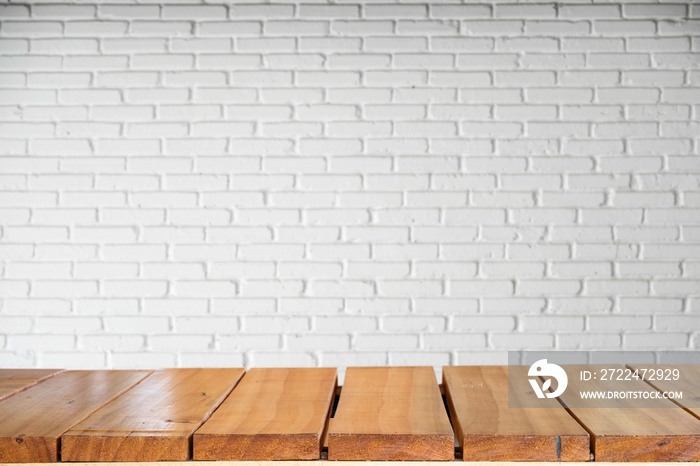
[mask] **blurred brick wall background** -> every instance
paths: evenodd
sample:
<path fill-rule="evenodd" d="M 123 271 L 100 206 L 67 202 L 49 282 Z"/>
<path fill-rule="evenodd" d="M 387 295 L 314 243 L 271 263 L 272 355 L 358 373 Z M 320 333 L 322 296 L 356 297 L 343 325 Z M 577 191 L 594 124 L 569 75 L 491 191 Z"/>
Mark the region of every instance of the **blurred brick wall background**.
<path fill-rule="evenodd" d="M 241 4 L 23 3 L 0 4 L 0 330 L 0 365 L 38 367 L 276 366 L 504 363 L 507 349 L 692 349 L 700 346 L 700 6 L 690 2 L 436 3 Z"/>

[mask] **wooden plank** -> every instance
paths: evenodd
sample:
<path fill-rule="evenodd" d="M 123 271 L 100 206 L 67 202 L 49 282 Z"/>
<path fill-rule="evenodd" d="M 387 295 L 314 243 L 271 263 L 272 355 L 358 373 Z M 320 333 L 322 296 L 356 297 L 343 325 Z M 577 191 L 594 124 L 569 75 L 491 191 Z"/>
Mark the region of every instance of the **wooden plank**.
<path fill-rule="evenodd" d="M 20 393 L 0 402 L 0 462 L 24 463 L 29 462 L 56 462 L 59 458 L 59 439 L 63 433 L 105 404 L 117 397 L 146 377 L 151 371 L 65 371 Z"/>
<path fill-rule="evenodd" d="M 0 369 L 0 401 L 27 389 L 65 370 L 63 369 Z"/>
<path fill-rule="evenodd" d="M 239 462 L 231 461 L 224 461 L 213 463 L 209 461 L 187 461 L 185 462 L 168 462 L 166 466 L 303 466 L 305 464 L 298 461 L 247 461 L 243 465 Z M 388 461 L 381 463 L 381 466 L 445 466 L 446 462 L 438 461 Z M 357 461 L 335 461 L 319 460 L 312 463 L 305 463 L 309 466 L 361 466 Z M 529 462 L 525 464 L 522 462 L 498 462 L 488 466 L 558 466 L 554 463 L 548 462 Z M 679 466 L 679 462 L 628 462 L 624 466 Z M 620 466 L 619 463 L 603 462 L 573 462 L 565 464 L 568 466 Z M 459 461 L 459 466 L 485 466 L 483 462 L 465 461 L 466 462 Z M 98 466 L 128 466 L 123 463 L 111 462 L 102 462 Z M 95 466 L 95 463 L 76 462 L 69 465 L 71 466 Z M 25 466 L 39 465 L 46 466 L 40 463 L 30 463 Z M 373 466 L 371 463 L 365 466 Z"/>
<path fill-rule="evenodd" d="M 568 387 L 559 399 L 589 432 L 596 461 L 639 461 L 643 462 L 656 461 L 700 461 L 700 421 L 670 401 L 661 399 L 645 400 L 651 407 L 639 407 L 639 400 L 621 399 L 610 400 L 580 399 L 578 394 L 582 391 L 623 391 L 627 392 L 648 391 L 650 387 L 642 380 L 616 381 L 601 381 L 602 369 L 624 369 L 621 365 L 595 365 L 583 366 L 563 366 L 568 376 Z M 580 380 L 580 370 L 588 370 L 595 374 L 593 379 L 588 381 Z"/>
<path fill-rule="evenodd" d="M 195 433 L 193 441 L 193 456 L 195 460 L 286 460 L 319 459 L 323 432 L 325 428 L 337 383 L 337 370 L 333 368 L 277 368 L 273 369 L 251 369 L 232 393 L 204 425 Z"/>
<path fill-rule="evenodd" d="M 392 367 L 356 368 L 347 368 L 345 380 L 337 411 L 329 429 L 328 442 L 328 459 L 333 460 L 413 460 L 424 461 L 437 460 L 446 461 L 454 459 L 454 435 L 442 399 L 432 367 Z"/>
<path fill-rule="evenodd" d="M 138 385 L 117 399 L 101 408 L 62 436 L 61 455 L 63 461 L 111 461 L 126 462 L 143 461 L 181 461 L 190 459 L 190 441 L 194 432 L 224 400 L 244 374 L 245 370 L 240 368 L 224 369 L 166 369 L 155 372 Z"/>
<path fill-rule="evenodd" d="M 671 392 L 681 391 L 683 394 L 683 399 L 673 399 L 671 401 L 680 406 L 700 420 L 700 365 L 688 364 L 664 365 L 634 364 L 627 364 L 630 369 L 639 371 L 639 376 L 644 378 L 646 382 L 655 388 L 660 391 Z M 679 380 L 665 380 L 665 376 L 669 370 L 672 377 L 674 368 L 679 370 Z M 659 379 L 657 370 L 663 371 Z M 654 371 L 653 375 L 650 371 Z"/>
<path fill-rule="evenodd" d="M 535 396 L 527 380 L 527 368 L 518 366 L 509 368 L 505 366 L 452 366 L 443 368 L 443 382 L 452 420 L 465 461 L 587 461 L 590 457 L 589 435 L 554 398 L 542 400 L 542 408 L 525 408 L 509 407 L 509 390 L 513 403 L 517 406 L 519 400 Z"/>

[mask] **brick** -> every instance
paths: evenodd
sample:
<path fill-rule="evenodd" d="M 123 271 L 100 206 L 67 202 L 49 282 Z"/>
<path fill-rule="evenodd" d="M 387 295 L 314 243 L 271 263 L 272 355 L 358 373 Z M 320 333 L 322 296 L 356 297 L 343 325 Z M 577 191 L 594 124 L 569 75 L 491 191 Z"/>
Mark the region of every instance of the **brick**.
<path fill-rule="evenodd" d="M 355 337 L 354 342 L 354 347 L 359 350 L 375 350 L 379 349 L 386 350 L 418 349 L 418 340 L 416 335 L 388 334 L 360 334 Z"/>
<path fill-rule="evenodd" d="M 618 272 L 621 277 L 652 277 L 656 276 L 661 277 L 680 277 L 682 273 L 680 264 L 676 262 L 619 262 L 617 265 Z"/>
<path fill-rule="evenodd" d="M 512 333 L 506 334 L 495 333 L 490 335 L 490 342 L 493 347 L 499 349 L 525 349 L 534 350 L 539 349 L 541 350 L 554 348 L 554 335 L 545 333 L 535 333 L 529 332 L 526 334 L 516 334 Z"/>
<path fill-rule="evenodd" d="M 60 298 L 83 297 L 89 297 L 97 295 L 97 282 L 93 281 L 61 280 L 37 280 L 33 282 L 32 292 L 32 296 L 42 298 Z"/>
<path fill-rule="evenodd" d="M 210 348 L 212 344 L 212 337 L 208 335 L 154 335 L 149 337 L 150 347 L 156 350 L 166 351 L 179 350 L 206 350 Z"/>
<path fill-rule="evenodd" d="M 293 20 L 291 21 L 269 21 L 265 23 L 265 33 L 273 35 L 292 35 L 296 34 L 311 35 L 325 35 L 329 33 L 329 22 L 325 21 L 301 21 Z"/>
<path fill-rule="evenodd" d="M 329 101 L 335 103 L 355 103 L 359 100 L 370 100 L 376 103 L 379 102 L 388 102 L 391 98 L 389 90 L 385 89 L 329 89 L 327 92 Z M 395 92 L 400 93 L 400 89 Z"/>
<path fill-rule="evenodd" d="M 659 34 L 664 35 L 681 35 L 685 33 L 691 33 L 696 30 L 699 21 L 690 19 L 688 20 L 677 21 L 671 20 L 663 20 L 658 22 Z"/>
<path fill-rule="evenodd" d="M 203 86 L 223 86 L 226 82 L 226 75 L 222 72 L 194 71 L 189 72 L 166 72 L 162 73 L 164 83 L 169 86 L 190 86 L 196 83 Z M 200 65 L 202 64 L 200 55 Z"/>
<path fill-rule="evenodd" d="M 345 350 L 349 349 L 349 337 L 346 335 L 341 336 L 337 335 L 327 335 L 317 334 L 313 335 L 308 334 L 304 335 L 288 335 L 286 339 L 287 347 L 291 350 Z"/>
<path fill-rule="evenodd" d="M 633 51 L 648 51 L 671 52 L 678 52 L 689 51 L 691 47 L 691 44 L 688 38 L 632 38 L 628 40 L 628 50 Z"/>
<path fill-rule="evenodd" d="M 487 338 L 485 334 L 447 334 L 442 333 L 438 334 L 426 334 L 424 339 L 426 349 L 441 349 L 446 350 L 473 349 L 486 348 L 487 344 Z"/>
<path fill-rule="evenodd" d="M 663 331 L 670 331 L 683 332 L 695 326 L 698 320 L 697 316 L 669 316 L 661 315 L 656 318 L 656 329 Z M 646 330 L 650 327 L 644 327 L 643 330 Z"/>
<path fill-rule="evenodd" d="M 533 89 L 527 91 L 527 101 L 535 103 L 557 103 L 561 102 L 570 103 L 591 103 L 593 96 L 591 89 L 573 89 L 575 88 L 565 89 L 549 88 L 547 89 Z"/>
<path fill-rule="evenodd" d="M 450 68 L 454 67 L 455 59 L 454 55 L 448 53 L 436 54 L 438 53 L 424 54 L 401 53 L 394 55 L 394 62 L 398 67 L 414 69 L 431 69 L 435 68 L 439 69 Z M 382 65 L 385 62 L 381 61 Z"/>
<path fill-rule="evenodd" d="M 519 277 L 523 277 L 540 278 L 544 276 L 545 272 L 545 268 L 543 263 L 510 262 L 507 264 L 503 264 L 495 262 L 485 262 L 481 264 L 480 269 L 482 274 L 487 277 L 506 278 L 511 277 L 515 274 Z"/>
<path fill-rule="evenodd" d="M 90 54 L 98 52 L 98 41 L 91 39 L 44 39 L 42 40 L 32 40 L 32 46 L 33 52 L 59 55 L 68 53 L 73 54 Z"/>
<path fill-rule="evenodd" d="M 68 232 L 62 227 L 48 227 L 38 226 L 18 227 L 8 227 L 4 229 L 3 239 L 12 242 L 42 242 L 46 243 L 55 242 L 65 242 L 68 238 Z"/>
<path fill-rule="evenodd" d="M 491 114 L 491 107 L 486 105 L 430 105 L 429 112 L 432 117 L 438 119 L 488 119 Z M 420 108 L 422 111 L 422 107 L 416 106 L 407 108 Z M 395 118 L 401 118 L 397 114 Z M 441 142 L 443 141 L 437 140 L 434 142 Z M 419 117 L 423 117 L 422 113 Z"/>
<path fill-rule="evenodd" d="M 2 73 L 0 76 L 0 84 L 4 87 L 24 87 L 28 80 L 23 73 Z M 88 77 L 89 80 L 89 74 Z"/>
<path fill-rule="evenodd" d="M 61 35 L 63 31 L 63 27 L 62 23 L 55 21 L 37 21 L 27 22 L 7 20 L 3 22 L 3 36 L 35 37 L 38 36 L 54 36 Z M 17 4 L 12 7 L 17 7 Z"/>
<path fill-rule="evenodd" d="M 136 20 L 131 23 L 130 30 L 132 34 L 139 36 L 152 36 L 159 37 L 171 35 L 184 36 L 189 36 L 193 30 L 193 26 L 191 22 L 185 21 L 170 21 L 166 22 L 158 21 L 152 21 Z"/>
<path fill-rule="evenodd" d="M 582 259 L 600 259 L 612 256 L 616 259 L 630 259 L 638 257 L 639 253 L 639 247 L 635 245 L 622 244 L 618 245 L 580 244 L 576 246 L 574 257 Z"/>
<path fill-rule="evenodd" d="M 324 59 L 322 55 L 317 53 L 301 54 L 291 54 L 281 53 L 279 54 L 274 54 L 266 55 L 265 62 L 272 68 L 282 68 L 280 69 L 291 68 L 318 69 L 323 67 Z"/>
<path fill-rule="evenodd" d="M 440 51 L 456 51 L 483 52 L 492 51 L 494 48 L 494 40 L 489 38 L 445 38 L 437 37 L 432 39 L 430 43 L 433 50 Z M 421 50 L 421 43 L 416 41 L 410 49 L 413 50 Z"/>
<path fill-rule="evenodd" d="M 413 35 L 422 33 L 431 34 L 442 34 L 457 33 L 459 28 L 458 24 L 454 21 L 450 22 L 436 21 L 410 20 L 400 20 L 397 24 L 397 32 L 401 34 Z"/>
<path fill-rule="evenodd" d="M 602 39 L 598 38 L 569 38 L 563 40 L 562 46 L 562 50 L 567 51 L 579 51 L 602 52 L 621 52 L 625 51 L 625 42 L 620 38 L 606 38 Z"/>
<path fill-rule="evenodd" d="M 30 15 L 29 5 L 13 5 L 7 4 L 0 7 L 0 17 L 4 19 L 7 18 L 28 18 Z"/>
<path fill-rule="evenodd" d="M 176 363 L 176 355 L 160 352 L 141 353 L 129 352 L 121 352 L 113 354 L 112 358 L 114 363 L 126 369 L 150 369 L 154 367 L 174 367 Z"/>
<path fill-rule="evenodd" d="M 688 333 L 668 333 L 652 335 L 644 334 L 630 334 L 632 333 L 623 335 L 623 347 L 629 349 L 634 349 L 647 348 L 651 345 L 656 348 L 669 348 L 678 349 L 687 347 L 688 343 Z"/>
<path fill-rule="evenodd" d="M 625 19 L 621 21 L 615 20 L 598 20 L 593 22 L 593 28 L 596 32 L 612 36 L 634 34 L 650 35 L 655 33 L 656 27 L 654 21 L 636 20 Z"/>
<path fill-rule="evenodd" d="M 394 129 L 397 135 L 402 136 L 427 136 L 431 135 L 440 136 L 455 136 L 457 133 L 457 129 L 455 124 L 450 122 L 401 122 L 395 124 Z M 461 126 L 464 132 L 465 126 Z"/>
<path fill-rule="evenodd" d="M 611 349 L 620 348 L 622 339 L 620 335 L 613 335 L 607 334 L 599 335 L 593 334 L 589 335 L 574 334 L 570 335 L 559 335 L 557 339 L 558 347 L 564 349 Z"/>
<path fill-rule="evenodd" d="M 56 91 L 48 90 L 0 90 L 0 97 L 4 105 L 17 104 L 49 104 L 56 103 Z"/>
<path fill-rule="evenodd" d="M 298 71 L 296 74 L 296 84 L 303 86 L 313 86 L 336 87 L 341 87 L 358 85 L 360 80 L 359 73 L 353 72 L 344 72 L 334 71 L 330 72 L 320 71 Z"/>
<path fill-rule="evenodd" d="M 230 281 L 215 281 L 211 280 L 205 281 L 192 280 L 188 281 L 179 281 L 172 284 L 172 292 L 175 296 L 182 297 L 191 297 L 195 298 L 212 297 L 227 297 L 236 295 L 237 291 L 237 285 Z"/>
<path fill-rule="evenodd" d="M 682 309 L 682 300 L 678 299 L 664 298 L 656 298 L 646 297 L 640 298 L 623 297 L 619 298 L 619 310 L 624 314 L 639 314 L 646 315 L 660 313 L 679 313 Z"/>
<path fill-rule="evenodd" d="M 427 16 L 428 9 L 427 5 L 401 5 L 391 4 L 387 5 L 377 4 L 374 5 L 370 4 L 363 7 L 363 11 L 364 17 L 369 19 L 376 18 L 423 18 Z"/>
<path fill-rule="evenodd" d="M 77 57 L 68 56 L 64 58 L 64 68 L 70 70 L 125 70 L 127 67 L 128 57 L 123 55 L 113 56 L 104 55 L 100 56 L 75 56 Z"/>
<path fill-rule="evenodd" d="M 5 39 L 3 41 L 4 53 L 8 55 L 13 54 L 26 54 L 29 50 L 29 43 L 27 40 L 19 39 Z M 34 42 L 39 42 L 38 40 Z"/>
<path fill-rule="evenodd" d="M 548 5 L 544 4 L 540 5 L 527 5 L 505 4 L 503 5 L 497 5 L 495 12 L 495 17 L 517 17 L 521 18 L 526 17 L 553 17 L 557 14 L 554 5 Z"/>
<path fill-rule="evenodd" d="M 541 201 L 542 205 L 549 207 L 586 207 L 603 206 L 605 203 L 605 195 L 602 193 L 578 193 L 546 192 L 542 194 Z"/>
<path fill-rule="evenodd" d="M 35 331 L 47 334 L 65 334 L 67 333 L 78 334 L 99 331 L 102 326 L 100 317 L 87 317 L 63 316 L 61 317 L 39 317 L 35 319 Z"/>
<path fill-rule="evenodd" d="M 371 21 L 343 20 L 332 20 L 331 27 L 331 32 L 344 35 L 372 35 L 381 34 L 381 35 L 393 33 L 394 29 L 393 23 L 390 21 L 381 21 L 375 20 Z"/>
<path fill-rule="evenodd" d="M 132 56 L 131 64 L 134 69 L 191 69 L 194 64 L 194 56 L 183 54 L 144 54 Z"/>
<path fill-rule="evenodd" d="M 360 11 L 360 7 L 357 5 L 312 5 L 301 5 L 299 11 L 299 16 L 303 18 L 311 17 L 312 18 L 355 18 L 359 17 Z"/>
<path fill-rule="evenodd" d="M 69 302 L 65 300 L 55 299 L 43 299 L 33 298 L 29 299 L 21 298 L 14 299 L 8 297 L 5 301 L 7 305 L 7 309 L 12 313 L 23 314 L 30 316 L 35 315 L 64 315 L 70 312 Z"/>
<path fill-rule="evenodd" d="M 560 68 L 582 68 L 584 65 L 584 55 L 579 53 L 553 53 L 549 54 L 543 53 L 534 54 L 526 55 L 522 58 L 521 62 L 529 68 L 538 69 L 542 68 L 549 69 L 554 66 Z M 617 56 L 625 57 L 626 55 L 621 54 Z M 595 52 L 589 55 L 595 57 Z"/>
<path fill-rule="evenodd" d="M 238 55 L 240 54 L 201 54 L 197 56 L 196 67 L 206 70 L 224 70 L 233 67 L 237 69 L 253 69 L 259 66 L 262 60 L 260 55 L 250 54 Z M 244 92 L 247 90 L 233 89 L 229 93 L 240 92 Z M 202 91 L 209 92 L 208 88 Z"/>
<path fill-rule="evenodd" d="M 270 293 L 280 297 L 289 297 L 298 296 L 302 294 L 304 287 L 304 283 L 299 280 L 285 280 L 281 281 L 273 280 L 246 280 L 240 284 L 240 296 L 259 296 L 263 297 Z"/>
<path fill-rule="evenodd" d="M 496 40 L 495 47 L 497 51 L 514 52 L 540 52 L 555 51 L 559 50 L 559 40 L 554 38 L 534 38 L 527 37 L 523 38 L 500 38 Z"/>
<path fill-rule="evenodd" d="M 7 349 L 14 350 L 29 350 L 58 351 L 75 348 L 75 337 L 70 335 L 14 335 L 9 338 L 7 344 Z"/>
<path fill-rule="evenodd" d="M 616 53 L 591 53 L 589 56 L 590 68 L 596 68 L 609 69 L 612 67 L 625 69 L 630 68 L 636 69 L 640 67 L 644 68 L 649 67 L 650 59 L 648 54 L 638 53 Z"/>
<path fill-rule="evenodd" d="M 596 18 L 619 18 L 621 12 L 620 6 L 616 5 L 562 5 L 559 11 L 559 16 L 565 18 L 581 18 L 585 19 Z"/>
<path fill-rule="evenodd" d="M 214 5 L 167 5 L 162 8 L 162 17 L 166 19 L 184 19 L 193 20 L 219 18 L 221 19 L 226 18 L 227 14 L 226 6 Z"/>
<path fill-rule="evenodd" d="M 370 37 L 365 40 L 364 47 L 370 52 L 391 50 L 404 51 L 420 51 L 427 50 L 428 44 L 427 40 L 424 38 L 405 38 L 383 37 Z M 346 39 L 347 42 L 350 39 Z"/>
<path fill-rule="evenodd" d="M 623 7 L 624 16 L 629 18 L 648 17 L 656 18 L 663 17 L 673 17 L 671 18 L 684 17 L 687 13 L 687 6 L 679 4 L 660 5 L 646 4 L 625 4 Z"/>
<path fill-rule="evenodd" d="M 522 20 L 471 20 L 474 16 L 469 15 L 470 20 L 462 21 L 463 31 L 476 35 L 488 35 L 492 36 L 505 35 L 517 35 L 522 33 L 524 24 Z M 454 8 L 472 8 L 475 6 L 450 6 L 446 5 L 441 8 L 451 9 Z M 547 33 L 550 33 L 552 25 L 557 23 L 546 22 Z M 479 8 L 489 8 L 485 5 L 479 5 Z M 532 26 L 526 26 L 526 28 L 532 28 Z"/>
<path fill-rule="evenodd" d="M 440 18 L 446 18 L 451 19 L 463 17 L 465 18 L 484 17 L 490 17 L 493 9 L 488 5 L 440 5 L 436 4 L 434 5 L 429 5 L 431 17 Z"/>
<path fill-rule="evenodd" d="M 104 259 L 109 260 L 123 261 L 126 260 L 166 260 L 166 253 L 165 246 L 159 245 L 106 245 L 102 247 L 102 254 Z"/>
<path fill-rule="evenodd" d="M 652 322 L 651 318 L 647 316 L 590 316 L 588 319 L 588 325 L 591 330 L 598 332 L 609 332 L 614 333 L 631 330 L 647 330 L 651 328 Z"/>
<path fill-rule="evenodd" d="M 495 80 L 497 85 L 513 86 L 517 85 L 530 86 L 546 86 L 555 84 L 555 77 L 554 73 L 547 71 L 499 71 L 495 73 Z"/>
<path fill-rule="evenodd" d="M 129 24 L 125 21 L 73 21 L 65 23 L 65 36 L 121 36 L 125 34 Z"/>
<path fill-rule="evenodd" d="M 55 17 L 73 19 L 78 18 L 93 17 L 96 11 L 96 7 L 91 5 L 37 5 L 32 8 L 33 15 L 40 18 L 49 17 Z"/>
<path fill-rule="evenodd" d="M 125 18 L 129 19 L 140 18 L 158 18 L 160 15 L 160 9 L 158 5 L 100 5 L 98 14 L 100 17 L 113 18 Z"/>
<path fill-rule="evenodd" d="M 112 103 L 118 103 L 122 100 L 120 91 L 114 90 L 89 90 L 65 90 L 61 91 L 61 102 L 69 104 L 74 104 L 95 103 L 99 104 Z"/>

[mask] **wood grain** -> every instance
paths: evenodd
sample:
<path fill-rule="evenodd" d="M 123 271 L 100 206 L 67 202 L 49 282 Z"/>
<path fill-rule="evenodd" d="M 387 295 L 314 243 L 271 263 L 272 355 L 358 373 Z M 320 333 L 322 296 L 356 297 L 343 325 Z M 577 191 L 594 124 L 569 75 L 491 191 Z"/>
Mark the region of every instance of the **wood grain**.
<path fill-rule="evenodd" d="M 700 420 L 700 365 L 654 365 L 632 364 L 627 366 L 633 369 L 648 369 L 646 370 L 656 369 L 669 370 L 678 369 L 680 374 L 679 380 L 660 380 L 656 376 L 653 380 L 649 380 L 651 374 L 643 372 L 638 374 L 645 377 L 646 382 L 660 391 L 680 391 L 684 394 L 682 399 L 675 399 L 671 401 L 680 406 Z"/>
<path fill-rule="evenodd" d="M 407 460 L 428 461 L 433 460 L 448 461 L 454 459 L 454 436 L 432 367 L 377 367 L 373 368 L 348 368 L 338 407 L 329 429 L 328 440 L 328 459 L 333 460 Z"/>
<path fill-rule="evenodd" d="M 227 399 L 201 428 L 195 433 L 193 441 L 193 456 L 195 460 L 286 460 L 319 459 L 323 434 L 337 383 L 337 370 L 333 368 L 282 368 L 278 369 L 251 369 Z"/>
<path fill-rule="evenodd" d="M 0 369 L 0 401 L 27 389 L 63 371 L 63 369 Z"/>
<path fill-rule="evenodd" d="M 301 461 L 247 461 L 242 465 L 236 462 L 221 462 L 213 463 L 209 461 L 187 461 L 185 462 L 168 462 L 166 466 L 305 466 Z M 387 461 L 381 462 L 381 466 L 445 466 L 446 462 L 440 461 Z M 355 461 L 337 461 L 320 460 L 305 464 L 316 466 L 362 466 L 362 464 Z M 497 462 L 490 466 L 558 466 L 550 462 L 516 462 Z M 624 466 L 680 466 L 678 462 L 657 462 L 653 463 L 645 462 L 628 462 Z M 565 464 L 568 466 L 620 466 L 619 463 L 601 462 L 574 462 Z M 69 466 L 130 466 L 123 463 L 109 462 L 94 463 L 74 462 Z M 483 462 L 458 461 L 457 466 L 485 466 Z M 46 466 L 41 463 L 29 463 L 23 466 L 39 465 Z M 363 466 L 374 466 L 370 463 Z M 697 466 L 693 464 L 687 466 Z"/>
<path fill-rule="evenodd" d="M 555 399 L 544 399 L 542 408 L 525 408 L 509 407 L 509 389 L 513 404 L 518 405 L 518 400 L 536 396 L 527 381 L 527 367 L 511 367 L 510 374 L 507 366 L 453 366 L 443 368 L 443 383 L 453 424 L 465 461 L 587 461 L 590 457 L 590 446 L 588 434 Z"/>
<path fill-rule="evenodd" d="M 145 462 L 186 460 L 190 458 L 190 443 L 193 433 L 211 414 L 231 391 L 244 374 L 244 368 L 224 369 L 166 369 L 157 371 L 120 397 L 100 409 L 65 433 L 62 437 L 62 461 L 116 461 L 120 462 L 139 461 Z"/>
<path fill-rule="evenodd" d="M 105 404 L 117 397 L 146 377 L 151 371 L 65 371 L 20 393 L 0 402 L 0 462 L 24 463 L 29 462 L 56 462 L 59 458 L 59 439 L 63 433 Z"/>
<path fill-rule="evenodd" d="M 600 381 L 601 368 L 623 368 L 622 366 L 606 365 L 577 366 L 564 366 L 568 376 L 568 387 L 559 399 L 589 432 L 596 461 L 608 461 L 612 462 L 627 461 L 645 462 L 682 461 L 700 461 L 700 421 L 670 401 L 661 399 L 644 401 L 653 407 L 645 408 L 635 407 L 634 400 L 625 399 L 607 400 L 603 403 L 599 400 L 577 400 L 579 391 L 648 391 L 650 387 L 642 380 L 616 381 Z M 588 370 L 597 374 L 598 379 L 581 382 L 579 374 L 581 370 Z"/>

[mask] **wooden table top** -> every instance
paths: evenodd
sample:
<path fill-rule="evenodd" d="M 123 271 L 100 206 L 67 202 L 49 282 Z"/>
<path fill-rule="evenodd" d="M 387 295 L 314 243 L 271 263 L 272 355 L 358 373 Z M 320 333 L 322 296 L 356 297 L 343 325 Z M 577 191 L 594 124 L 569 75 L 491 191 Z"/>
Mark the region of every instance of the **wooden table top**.
<path fill-rule="evenodd" d="M 540 462 L 561 461 L 581 463 L 593 458 L 597 462 L 657 462 L 700 461 L 700 366 L 680 366 L 682 377 L 676 382 L 651 376 L 623 383 L 580 380 L 579 372 L 596 366 L 562 366 L 568 375 L 568 387 L 560 397 L 543 400 L 542 410 L 518 405 L 535 399 L 536 379 L 549 395 L 555 390 L 544 376 L 530 374 L 521 366 L 452 366 L 443 368 L 442 386 L 431 367 L 396 367 L 348 368 L 343 386 L 338 388 L 336 368 L 174 369 L 151 371 L 0 369 L 0 463 L 41 463 L 67 461 L 78 464 L 169 461 L 173 464 L 204 465 L 200 460 L 226 462 L 246 460 L 248 466 L 272 461 L 315 460 L 340 466 L 352 461 L 401 462 L 402 466 L 450 461 Z M 606 389 L 659 392 L 681 389 L 690 395 L 678 400 L 658 399 L 641 408 L 625 399 L 609 401 L 603 408 L 594 400 L 575 400 L 577 391 Z M 633 366 L 629 369 L 663 369 L 668 366 Z"/>

